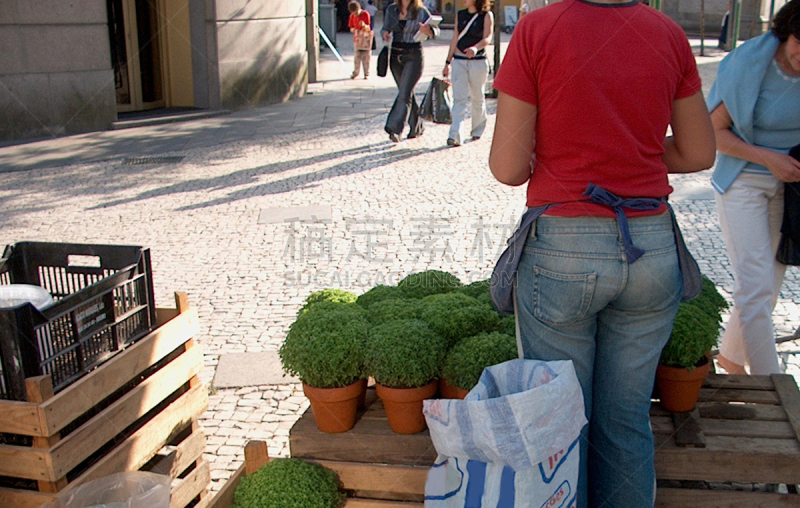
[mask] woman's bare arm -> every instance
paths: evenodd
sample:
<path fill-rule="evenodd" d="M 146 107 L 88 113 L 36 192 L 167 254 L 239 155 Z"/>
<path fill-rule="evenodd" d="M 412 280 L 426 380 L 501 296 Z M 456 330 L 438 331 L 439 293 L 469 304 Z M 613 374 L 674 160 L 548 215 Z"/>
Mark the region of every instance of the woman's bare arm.
<path fill-rule="evenodd" d="M 495 128 L 489 160 L 491 172 L 497 180 L 508 185 L 516 186 L 521 185 L 528 181 L 533 170 L 537 106 L 521 100 L 502 92 L 498 92 L 497 112 Z"/>

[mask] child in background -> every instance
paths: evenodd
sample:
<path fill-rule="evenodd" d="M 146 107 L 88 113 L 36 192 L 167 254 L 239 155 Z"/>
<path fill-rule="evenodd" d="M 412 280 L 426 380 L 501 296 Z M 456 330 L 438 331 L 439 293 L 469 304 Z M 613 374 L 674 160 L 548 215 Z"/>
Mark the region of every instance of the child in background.
<path fill-rule="evenodd" d="M 364 78 L 368 80 L 372 42 L 372 31 L 370 27 L 370 14 L 366 11 L 362 9 L 358 1 L 353 0 L 349 2 L 348 9 L 350 13 L 349 22 L 350 31 L 354 34 L 354 46 L 355 50 L 354 63 L 354 70 L 351 79 L 355 79 L 359 74 L 359 68 L 363 66 L 364 74 Z"/>

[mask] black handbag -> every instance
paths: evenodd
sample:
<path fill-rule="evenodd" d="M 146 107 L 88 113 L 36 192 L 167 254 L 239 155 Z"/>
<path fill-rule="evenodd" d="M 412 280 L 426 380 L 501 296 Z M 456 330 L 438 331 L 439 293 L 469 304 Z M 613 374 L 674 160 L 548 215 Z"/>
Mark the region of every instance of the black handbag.
<path fill-rule="evenodd" d="M 776 260 L 783 264 L 795 266 L 800 265 L 800 183 L 784 183 L 784 212 L 782 222 L 781 231 L 782 235 L 776 255 Z M 793 147 L 789 155 L 800 161 L 800 145 Z"/>
<path fill-rule="evenodd" d="M 379 77 L 385 77 L 387 73 L 388 68 L 389 50 L 389 46 L 384 46 L 380 52 L 378 56 L 377 65 L 377 73 Z"/>
<path fill-rule="evenodd" d="M 421 104 L 419 116 L 424 119 L 435 123 L 446 124 L 452 124 L 451 110 L 452 106 L 452 101 L 449 82 L 433 77 Z"/>

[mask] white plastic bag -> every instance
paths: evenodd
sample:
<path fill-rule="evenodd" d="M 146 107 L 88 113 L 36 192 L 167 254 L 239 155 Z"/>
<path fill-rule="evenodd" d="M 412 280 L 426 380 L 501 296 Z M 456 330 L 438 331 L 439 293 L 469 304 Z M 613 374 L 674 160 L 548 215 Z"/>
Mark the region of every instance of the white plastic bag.
<path fill-rule="evenodd" d="M 513 360 L 484 370 L 479 382 L 463 400 L 425 400 L 423 410 L 438 457 L 428 476 L 425 497 L 425 508 L 486 507 L 574 507 L 579 466 L 579 434 L 586 422 L 582 391 L 571 361 Z"/>
<path fill-rule="evenodd" d="M 60 494 L 57 501 L 42 506 L 41 508 L 169 508 L 171 479 L 168 475 L 162 475 L 153 473 L 134 471 L 113 474 L 87 483 L 76 488 Z"/>
<path fill-rule="evenodd" d="M 11 284 L 7 285 L 0 285 L 0 308 L 13 308 L 30 302 L 37 310 L 41 310 L 53 304 L 53 298 L 45 289 L 39 286 L 26 284 Z"/>

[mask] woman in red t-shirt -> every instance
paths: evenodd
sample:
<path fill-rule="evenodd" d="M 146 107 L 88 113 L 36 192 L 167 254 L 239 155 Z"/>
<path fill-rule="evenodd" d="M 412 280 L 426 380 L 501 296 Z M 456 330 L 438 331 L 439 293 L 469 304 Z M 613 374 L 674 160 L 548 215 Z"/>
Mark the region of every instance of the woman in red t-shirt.
<path fill-rule="evenodd" d="M 499 91 L 495 130 L 489 164 L 494 177 L 512 187 L 528 183 L 527 206 L 549 207 L 532 226 L 518 267 L 515 300 L 523 357 L 544 360 L 572 360 L 582 387 L 587 420 L 581 439 L 581 471 L 576 506 L 652 507 L 654 498 L 653 438 L 649 418 L 650 397 L 660 353 L 669 338 L 683 290 L 671 217 L 663 201 L 672 190 L 666 174 L 705 170 L 714 163 L 715 145 L 713 129 L 705 107 L 693 54 L 683 31 L 665 15 L 639 2 L 564 0 L 528 13 L 517 26 L 493 86 Z M 636 211 L 590 202 L 584 194 L 591 183 L 622 199 L 645 198 L 653 207 Z M 665 139 L 668 126 L 672 126 L 673 136 Z"/>

